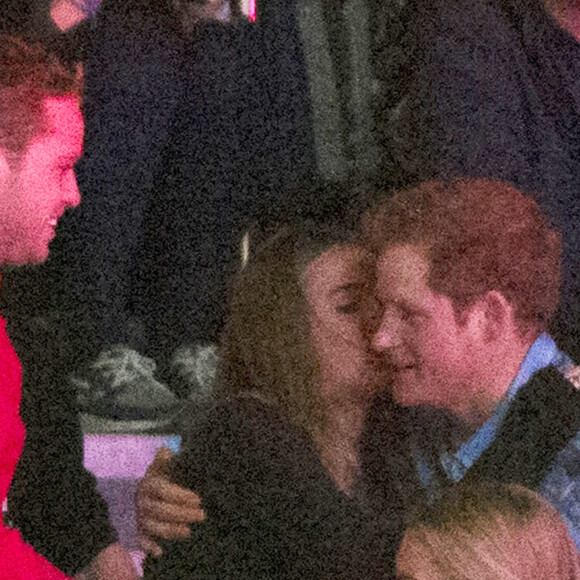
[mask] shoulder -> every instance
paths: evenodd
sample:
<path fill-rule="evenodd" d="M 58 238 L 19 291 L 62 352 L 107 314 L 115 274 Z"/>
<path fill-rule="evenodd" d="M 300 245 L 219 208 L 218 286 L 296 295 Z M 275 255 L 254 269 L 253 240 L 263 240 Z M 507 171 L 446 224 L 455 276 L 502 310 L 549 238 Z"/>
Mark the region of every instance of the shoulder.
<path fill-rule="evenodd" d="M 412 94 L 416 91 L 420 92 L 419 101 L 411 101 L 411 108 L 436 106 L 442 109 L 441 114 L 453 123 L 457 114 L 471 116 L 481 106 L 490 107 L 488 91 L 511 98 L 516 94 L 513 86 L 521 74 L 520 68 L 525 60 L 524 51 L 519 28 L 514 27 L 501 2 L 492 0 L 434 0 L 418 6 L 406 15 L 404 43 L 408 67 L 407 72 Z"/>
<path fill-rule="evenodd" d="M 214 406 L 200 422 L 190 428 L 186 437 L 187 445 L 174 461 L 174 473 L 177 482 L 198 489 L 199 482 L 221 481 L 233 485 L 267 485 L 274 479 L 296 480 L 300 478 L 301 468 L 316 470 L 321 468 L 318 456 L 310 439 L 305 433 L 290 423 L 279 408 L 252 397 L 236 397 Z"/>
<path fill-rule="evenodd" d="M 505 9 L 506 4 L 512 4 L 509 0 L 503 4 L 495 0 L 433 0 L 426 2 L 412 2 L 405 10 L 403 17 L 407 19 L 407 25 L 414 21 L 422 27 L 426 27 L 443 35 L 450 32 L 467 34 L 467 33 L 499 26 L 502 27 L 507 25 L 509 21 L 509 13 Z M 419 29 L 415 27 L 415 32 L 420 33 Z"/>
<path fill-rule="evenodd" d="M 567 366 L 564 370 L 553 366 L 548 366 L 532 375 L 528 381 L 518 392 L 510 408 L 506 422 L 510 419 L 523 426 L 530 432 L 543 433 L 542 445 L 551 445 L 556 449 L 562 449 L 575 435 L 580 429 L 580 368 L 573 366 Z"/>
<path fill-rule="evenodd" d="M 191 425 L 189 429 L 191 437 L 195 437 L 197 433 L 201 432 L 205 435 L 211 435 L 212 439 L 224 438 L 230 440 L 236 446 L 243 445 L 244 441 L 248 443 L 268 442 L 301 441 L 305 443 L 309 440 L 305 433 L 291 423 L 280 408 L 255 396 L 249 394 L 234 397 L 217 403 L 205 414 L 204 420 L 197 424 Z"/>
<path fill-rule="evenodd" d="M 543 482 L 539 491 L 558 511 L 568 526 L 570 532 L 580 551 L 580 430 L 559 454 L 555 464 Z"/>
<path fill-rule="evenodd" d="M 516 0 L 432 0 L 427 2 L 416 2 L 409 8 L 404 16 L 404 43 L 406 55 L 412 55 L 413 62 L 412 66 L 424 71 L 434 66 L 447 70 L 456 75 L 464 68 L 486 71 L 486 65 L 494 67 L 494 73 L 503 72 L 506 68 L 510 71 L 517 66 L 515 59 L 506 57 L 523 50 L 521 34 L 522 30 L 521 10 L 516 10 L 517 17 L 507 8 Z M 490 76 L 491 81 L 496 77 Z"/>
<path fill-rule="evenodd" d="M 550 408 L 555 412 L 558 411 L 568 415 L 572 413 L 580 413 L 580 367 L 568 365 L 562 368 L 551 365 L 540 370 L 532 375 L 526 384 L 519 391 L 513 403 L 524 401 L 529 404 Z"/>

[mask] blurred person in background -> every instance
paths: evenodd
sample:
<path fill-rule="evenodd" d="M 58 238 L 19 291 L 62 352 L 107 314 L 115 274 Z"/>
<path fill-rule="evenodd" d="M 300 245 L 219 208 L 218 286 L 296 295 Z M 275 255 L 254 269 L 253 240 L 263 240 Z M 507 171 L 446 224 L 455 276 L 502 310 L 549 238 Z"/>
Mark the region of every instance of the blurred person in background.
<path fill-rule="evenodd" d="M 526 580 L 580 580 L 580 557 L 557 511 L 537 493 L 518 485 L 489 483 L 472 486 L 460 486 L 448 492 L 437 505 L 415 515 L 405 533 L 397 558 L 397 580 Z"/>
<path fill-rule="evenodd" d="M 134 579 L 136 573 L 130 557 L 116 542 L 116 534 L 109 524 L 106 504 L 96 491 L 94 478 L 84 470 L 82 463 L 82 436 L 77 415 L 67 416 L 70 393 L 47 388 L 66 367 L 67 359 L 55 355 L 54 366 L 41 364 L 47 357 L 45 349 L 62 353 L 67 347 L 55 342 L 50 323 L 39 324 L 23 316 L 17 302 L 7 300 L 2 304 L 8 330 L 23 364 L 23 399 L 21 413 L 28 434 L 11 487 L 12 473 L 24 442 L 24 429 L 17 412 L 20 400 L 20 367 L 6 338 L 6 411 L 11 418 L 6 420 L 6 464 L 3 497 L 9 492 L 9 520 L 35 548 L 56 566 L 71 575 L 84 568 L 107 575 L 114 573 L 120 578 Z M 2 36 L 1 103 L 0 127 L 3 205 L 1 225 L 3 242 L 2 259 L 5 265 L 40 264 L 48 258 L 48 244 L 53 240 L 58 222 L 66 208 L 78 205 L 80 198 L 73 167 L 82 153 L 84 126 L 79 106 L 81 102 L 81 80 L 38 46 L 32 47 L 12 37 Z M 29 565 L 24 549 L 21 563 L 17 532 L 3 532 L 7 551 L 0 569 L 5 578 L 19 578 L 27 567 L 31 578 L 60 577 L 43 559 L 30 557 Z M 3 269 L 9 277 L 13 270 L 7 267 Z M 78 350 L 68 357 L 80 354 Z"/>
<path fill-rule="evenodd" d="M 38 47 L 31 47 L 16 38 L 2 35 L 0 46 L 2 66 L 0 70 L 0 187 L 1 194 L 0 245 L 1 261 L 4 266 L 42 263 L 48 258 L 49 244 L 54 237 L 58 221 L 67 208 L 77 206 L 80 198 L 73 167 L 82 154 L 84 125 L 80 109 L 81 93 L 80 81 Z M 19 413 L 22 377 L 20 364 L 11 344 L 2 321 L 2 375 L 4 383 L 2 392 L 3 456 L 1 500 L 5 500 L 25 440 L 25 429 Z M 18 531 L 2 525 L 0 536 L 0 576 L 7 579 L 30 578 L 65 578 L 64 574 L 24 543 Z"/>

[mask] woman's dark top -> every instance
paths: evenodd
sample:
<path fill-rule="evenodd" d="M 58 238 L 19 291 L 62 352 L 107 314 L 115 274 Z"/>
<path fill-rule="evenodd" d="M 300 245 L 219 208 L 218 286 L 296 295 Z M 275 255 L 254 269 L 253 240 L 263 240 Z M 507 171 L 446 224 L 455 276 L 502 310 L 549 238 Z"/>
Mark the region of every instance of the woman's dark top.
<path fill-rule="evenodd" d="M 203 524 L 192 524 L 190 539 L 163 543 L 164 555 L 158 559 L 149 558 L 145 567 L 145 578 L 157 578 L 166 580 L 186 578 L 303 579 L 328 578 L 393 578 L 395 552 L 398 546 L 399 534 L 380 514 L 371 512 L 339 491 L 323 466 L 310 438 L 288 422 L 277 408 L 250 396 L 237 398 L 216 406 L 196 429 L 185 448 L 176 458 L 173 465 L 173 481 L 196 491 L 201 496 L 207 519 Z"/>

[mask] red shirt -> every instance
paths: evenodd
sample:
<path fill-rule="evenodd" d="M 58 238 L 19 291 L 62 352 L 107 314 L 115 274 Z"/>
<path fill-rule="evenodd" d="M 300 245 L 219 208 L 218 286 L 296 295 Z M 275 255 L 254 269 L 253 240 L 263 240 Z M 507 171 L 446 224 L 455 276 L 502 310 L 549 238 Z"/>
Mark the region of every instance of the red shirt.
<path fill-rule="evenodd" d="M 6 321 L 0 317 L 0 504 L 6 499 L 13 475 L 24 444 L 25 429 L 19 414 L 22 382 L 20 362 L 6 332 Z M 17 530 L 6 527 L 0 513 L 0 580 L 67 580 L 67 576 L 34 551 L 32 547 L 25 543 Z"/>

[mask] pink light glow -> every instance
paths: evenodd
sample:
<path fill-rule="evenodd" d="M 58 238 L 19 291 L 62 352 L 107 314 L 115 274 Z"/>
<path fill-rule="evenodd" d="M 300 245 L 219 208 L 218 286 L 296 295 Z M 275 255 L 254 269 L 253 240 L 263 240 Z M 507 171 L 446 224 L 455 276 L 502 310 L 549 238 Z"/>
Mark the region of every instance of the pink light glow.
<path fill-rule="evenodd" d="M 256 7 L 256 0 L 249 0 L 248 3 L 248 16 L 250 20 L 251 21 L 255 23 L 257 14 L 255 13 L 257 12 Z"/>

